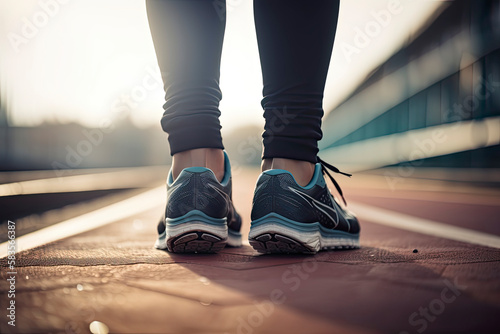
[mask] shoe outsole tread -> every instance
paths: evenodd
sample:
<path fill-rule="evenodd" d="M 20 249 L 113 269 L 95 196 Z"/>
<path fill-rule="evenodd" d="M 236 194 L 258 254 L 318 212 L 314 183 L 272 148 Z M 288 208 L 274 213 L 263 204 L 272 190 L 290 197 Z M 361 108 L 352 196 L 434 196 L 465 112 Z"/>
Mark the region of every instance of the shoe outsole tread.
<path fill-rule="evenodd" d="M 277 233 L 263 233 L 249 240 L 251 246 L 260 253 L 269 254 L 316 254 L 317 250 L 293 238 Z M 331 250 L 354 249 L 358 249 L 359 245 L 338 245 L 334 246 L 324 247 L 320 250 Z"/>
<path fill-rule="evenodd" d="M 298 241 L 288 237 L 277 233 L 267 233 L 256 236 L 255 238 L 249 240 L 251 246 L 256 250 L 261 253 L 272 254 L 312 254 L 316 253 L 313 249 L 302 243 Z"/>
<path fill-rule="evenodd" d="M 208 232 L 204 231 L 189 231 L 178 236 L 171 238 L 167 241 L 167 247 L 170 252 L 175 253 L 216 253 L 223 249 L 226 245 L 228 239 L 223 239 Z"/>

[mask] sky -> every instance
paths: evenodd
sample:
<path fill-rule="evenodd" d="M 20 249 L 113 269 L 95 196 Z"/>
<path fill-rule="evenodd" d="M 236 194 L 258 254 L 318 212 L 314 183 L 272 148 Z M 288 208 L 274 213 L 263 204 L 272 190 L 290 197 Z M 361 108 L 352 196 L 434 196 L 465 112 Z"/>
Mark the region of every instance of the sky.
<path fill-rule="evenodd" d="M 143 127 L 159 124 L 164 95 L 146 15 L 145 0 L 0 0 L 0 85 L 3 99 L 7 98 L 9 106 L 9 123 L 15 126 L 36 126 L 44 122 L 78 122 L 90 127 L 100 126 L 105 120 L 122 118 L 125 105 L 134 124 Z M 374 68 L 398 49 L 442 5 L 442 1 L 420 0 L 343 0 L 341 4 L 338 28 L 325 91 L 324 108 L 327 112 L 340 103 Z M 261 105 L 262 81 L 253 18 L 252 0 L 227 0 L 227 20 L 220 79 L 223 96 L 220 107 L 222 112 L 221 121 L 224 132 L 233 131 L 239 127 L 251 124 L 263 125 Z"/>

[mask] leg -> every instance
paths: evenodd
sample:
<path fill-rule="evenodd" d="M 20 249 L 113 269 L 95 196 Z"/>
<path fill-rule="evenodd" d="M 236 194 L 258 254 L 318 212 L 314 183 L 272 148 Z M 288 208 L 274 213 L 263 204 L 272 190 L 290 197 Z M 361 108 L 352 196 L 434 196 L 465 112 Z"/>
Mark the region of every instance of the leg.
<path fill-rule="evenodd" d="M 225 26 L 225 16 L 218 11 L 226 4 L 224 0 L 211 1 L 205 0 L 147 0 L 149 22 L 166 94 L 163 115 L 161 122 L 164 131 L 168 133 L 171 152 L 173 156 L 172 168 L 167 181 L 167 203 L 164 217 L 159 221 L 158 230 L 159 236 L 155 246 L 160 249 L 167 249 L 173 252 L 217 252 L 227 244 L 234 246 L 241 245 L 241 219 L 235 210 L 231 200 L 232 185 L 229 161 L 223 150 L 219 119 L 219 102 L 221 98 L 219 82 L 221 53 Z"/>
<path fill-rule="evenodd" d="M 264 84 L 262 105 L 266 122 L 264 138 L 263 170 L 279 168 L 291 171 L 301 185 L 308 184 L 313 174 L 318 150 L 317 141 L 322 138 L 321 125 L 323 92 L 335 35 L 340 1 L 326 0 L 311 1 L 301 0 L 255 0 L 254 5 L 256 29 Z"/>
<path fill-rule="evenodd" d="M 222 96 L 219 86 L 220 64 L 225 25 L 225 15 L 215 6 L 213 1 L 199 0 L 147 0 L 148 18 L 166 94 L 165 96 L 164 113 L 161 121 L 162 127 L 169 136 L 170 150 L 173 157 L 173 177 L 177 177 L 182 169 L 189 167 L 208 167 L 213 170 L 219 180 L 223 178 L 224 168 L 223 146 L 220 131 L 219 112 L 219 103 Z M 219 0 L 218 3 L 224 5 L 225 1 Z"/>
<path fill-rule="evenodd" d="M 251 216 L 252 220 L 249 236 L 250 244 L 258 251 L 264 253 L 315 253 L 321 250 L 343 248 L 355 248 L 359 246 L 359 224 L 355 216 L 336 202 L 329 190 L 323 175 L 327 167 L 339 172 L 336 168 L 317 159 L 317 141 L 322 138 L 321 125 L 323 92 L 333 45 L 340 2 L 332 0 L 254 0 L 255 19 L 264 84 L 262 105 L 266 122 L 264 135 L 263 172 L 257 182 Z"/>

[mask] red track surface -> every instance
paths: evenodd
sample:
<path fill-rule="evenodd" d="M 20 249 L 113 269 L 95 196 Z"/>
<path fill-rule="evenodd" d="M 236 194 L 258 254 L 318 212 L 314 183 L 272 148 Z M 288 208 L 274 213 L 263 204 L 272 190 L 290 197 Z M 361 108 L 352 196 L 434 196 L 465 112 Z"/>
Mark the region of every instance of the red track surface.
<path fill-rule="evenodd" d="M 102 321 L 115 333 L 431 333 L 497 333 L 500 327 L 500 250 L 430 236 L 375 224 L 366 217 L 362 219 L 361 249 L 352 251 L 322 252 L 314 256 L 259 256 L 249 245 L 238 249 L 226 249 L 218 255 L 177 255 L 152 249 L 155 236 L 155 225 L 162 208 L 154 210 L 60 241 L 18 254 L 16 292 L 16 327 L 8 326 L 4 314 L 0 329 L 2 333 L 88 333 L 91 321 Z M 482 189 L 452 187 L 441 184 L 430 191 L 428 186 L 416 182 L 391 190 L 383 181 L 366 178 L 363 182 L 340 180 L 345 189 L 348 201 L 356 201 L 415 216 L 500 236 L 500 204 L 494 190 L 483 193 Z M 236 204 L 245 220 L 243 232 L 248 234 L 251 199 L 257 173 L 242 171 L 234 176 Z M 2 268 L 0 291 L 3 296 L 8 292 L 6 268 Z M 7 298 L 1 297 L 1 309 L 5 311 Z"/>

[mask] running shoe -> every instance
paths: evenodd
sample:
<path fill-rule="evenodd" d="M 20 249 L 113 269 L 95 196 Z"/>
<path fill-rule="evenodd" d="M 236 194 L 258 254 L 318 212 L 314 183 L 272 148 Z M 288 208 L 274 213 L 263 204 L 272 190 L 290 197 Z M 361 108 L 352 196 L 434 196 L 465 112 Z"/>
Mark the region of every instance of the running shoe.
<path fill-rule="evenodd" d="M 343 194 L 338 184 L 327 170 L 327 168 L 335 172 L 350 176 L 318 158 L 313 177 L 309 184 L 304 187 L 298 185 L 291 173 L 285 170 L 275 169 L 263 172 L 258 179 L 254 196 L 251 217 L 251 227 L 249 235 L 249 241 L 253 248 L 262 253 L 300 253 L 313 254 L 321 250 L 359 248 L 359 236 L 360 228 L 359 223 L 355 215 L 340 204 L 331 194 L 325 181 L 324 174 L 329 176 L 343 199 Z"/>
<path fill-rule="evenodd" d="M 236 211 L 232 202 L 232 184 L 230 163 L 227 155 L 224 151 L 225 161 L 225 174 L 223 179 L 220 183 L 211 170 L 203 167 L 192 167 L 183 169 L 174 182 L 171 170 L 167 180 L 167 203 L 164 215 L 158 225 L 158 232 L 159 236 L 155 244 L 156 249 L 164 249 L 176 253 L 215 253 L 227 246 L 237 247 L 241 246 L 241 236 L 240 232 L 241 218 Z"/>

